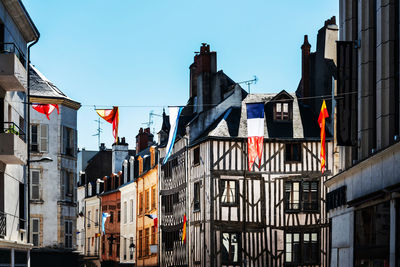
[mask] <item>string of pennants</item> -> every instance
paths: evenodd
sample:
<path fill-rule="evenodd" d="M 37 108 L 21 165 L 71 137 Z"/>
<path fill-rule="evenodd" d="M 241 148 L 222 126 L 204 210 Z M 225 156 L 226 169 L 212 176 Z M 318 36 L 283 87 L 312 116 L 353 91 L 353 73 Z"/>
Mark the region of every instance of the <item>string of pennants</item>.
<path fill-rule="evenodd" d="M 263 149 L 264 133 L 264 103 L 246 103 L 247 117 L 247 126 L 248 148 L 248 169 L 251 170 L 257 157 L 261 164 L 261 158 Z M 169 119 L 171 128 L 169 133 L 168 142 L 166 148 L 166 154 L 163 161 L 163 165 L 167 162 L 172 152 L 176 137 L 178 126 L 179 118 L 182 111 L 183 107 L 169 107 Z M 324 173 L 326 164 L 326 155 L 325 142 L 326 138 L 325 127 L 325 121 L 329 116 L 326 105 L 325 100 L 323 101 L 318 119 L 318 123 L 320 128 L 321 150 L 320 157 L 320 169 L 322 173 Z M 112 133 L 116 143 L 118 142 L 119 111 L 118 106 L 115 106 L 111 109 L 95 109 L 98 115 L 106 121 L 112 124 Z M 45 114 L 48 120 L 50 120 L 49 116 L 56 108 L 59 115 L 59 109 L 57 104 L 32 104 L 33 108 L 40 113 Z"/>

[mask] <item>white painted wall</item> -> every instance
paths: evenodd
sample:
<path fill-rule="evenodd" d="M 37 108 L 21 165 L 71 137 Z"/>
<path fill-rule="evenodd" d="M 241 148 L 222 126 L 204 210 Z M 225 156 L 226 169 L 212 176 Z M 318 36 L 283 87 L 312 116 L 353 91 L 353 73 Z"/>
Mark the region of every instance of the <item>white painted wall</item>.
<path fill-rule="evenodd" d="M 76 231 L 76 208 L 72 205 L 66 205 L 63 201 L 61 194 L 61 173 L 63 169 L 76 174 L 77 163 L 75 158 L 67 156 L 61 154 L 62 142 L 62 126 L 66 126 L 73 129 L 77 130 L 77 111 L 59 104 L 60 114 L 55 111 L 50 115 L 49 121 L 44 114 L 39 113 L 31 108 L 31 124 L 48 124 L 48 153 L 31 153 L 31 160 L 39 159 L 43 157 L 49 157 L 54 160 L 51 162 L 31 163 L 31 169 L 40 169 L 42 173 L 40 181 L 42 202 L 31 203 L 31 215 L 43 215 L 43 238 L 42 243 L 44 247 L 63 247 L 63 240 L 58 240 L 58 230 L 63 230 L 64 224 L 63 219 L 59 220 L 59 216 L 64 217 L 69 217 L 73 222 L 73 234 L 75 237 Z M 76 202 L 76 187 L 73 193 Z M 76 186 L 76 176 L 74 184 Z"/>
<path fill-rule="evenodd" d="M 131 182 L 123 186 L 119 189 L 121 192 L 121 212 L 120 235 L 120 263 L 135 263 L 135 251 L 134 251 L 132 261 L 130 258 L 130 253 L 129 249 L 130 241 L 131 236 L 135 245 L 136 241 L 136 183 L 132 181 Z M 127 203 L 127 213 L 125 213 L 124 208 L 124 203 Z M 126 249 L 126 260 L 124 260 L 124 249 Z M 127 246 L 124 245 L 125 239 L 123 238 L 127 238 Z M 131 221 L 131 214 L 133 211 L 133 221 Z M 133 210 L 131 207 L 131 199 L 133 204 Z M 125 224 L 125 215 L 127 219 Z"/>

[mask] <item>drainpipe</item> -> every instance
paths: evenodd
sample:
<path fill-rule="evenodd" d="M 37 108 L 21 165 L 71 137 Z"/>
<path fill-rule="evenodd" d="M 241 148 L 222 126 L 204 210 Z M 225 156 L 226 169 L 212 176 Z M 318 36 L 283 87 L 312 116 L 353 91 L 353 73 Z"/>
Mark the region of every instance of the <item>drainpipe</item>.
<path fill-rule="evenodd" d="M 28 139 L 26 141 L 27 145 L 27 179 L 28 195 L 27 199 L 28 203 L 27 218 L 27 240 L 29 244 L 31 240 L 30 233 L 30 196 L 31 192 L 30 187 L 30 48 L 38 42 L 40 37 L 40 33 L 37 31 L 38 36 L 37 36 L 36 40 L 28 45 L 28 50 L 27 55 L 28 53 L 27 59 L 28 57 L 27 64 L 27 73 L 28 71 L 27 78 L 27 117 L 28 117 L 26 130 L 27 132 L 26 138 Z"/>

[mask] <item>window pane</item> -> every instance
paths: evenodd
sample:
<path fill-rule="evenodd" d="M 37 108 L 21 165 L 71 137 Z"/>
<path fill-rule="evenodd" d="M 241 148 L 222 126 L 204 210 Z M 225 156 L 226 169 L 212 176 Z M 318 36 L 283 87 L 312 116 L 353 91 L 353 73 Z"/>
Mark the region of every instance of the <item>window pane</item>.
<path fill-rule="evenodd" d="M 37 219 L 33 219 L 32 222 L 32 231 L 35 233 L 39 232 L 39 220 Z"/>
<path fill-rule="evenodd" d="M 277 103 L 276 106 L 276 112 L 280 113 L 282 110 L 282 104 L 281 103 Z"/>

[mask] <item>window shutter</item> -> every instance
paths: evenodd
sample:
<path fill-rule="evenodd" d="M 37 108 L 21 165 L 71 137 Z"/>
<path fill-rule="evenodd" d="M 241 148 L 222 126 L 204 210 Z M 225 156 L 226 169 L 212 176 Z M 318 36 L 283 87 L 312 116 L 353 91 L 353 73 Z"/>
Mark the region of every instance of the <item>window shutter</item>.
<path fill-rule="evenodd" d="M 63 126 L 62 127 L 62 154 L 66 154 L 66 149 L 68 145 L 68 137 L 67 128 Z"/>
<path fill-rule="evenodd" d="M 61 176 L 60 183 L 60 188 L 61 200 L 63 200 L 65 196 L 65 172 L 63 169 L 61 172 L 60 178 Z"/>
<path fill-rule="evenodd" d="M 43 152 L 48 152 L 48 125 L 46 124 L 41 124 L 40 127 L 40 151 Z"/>
<path fill-rule="evenodd" d="M 32 192 L 31 199 L 37 200 L 40 199 L 39 193 L 40 185 L 39 175 L 39 171 L 32 171 L 32 184 L 31 189 L 32 187 Z"/>

